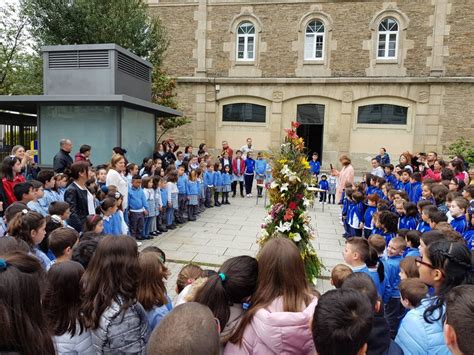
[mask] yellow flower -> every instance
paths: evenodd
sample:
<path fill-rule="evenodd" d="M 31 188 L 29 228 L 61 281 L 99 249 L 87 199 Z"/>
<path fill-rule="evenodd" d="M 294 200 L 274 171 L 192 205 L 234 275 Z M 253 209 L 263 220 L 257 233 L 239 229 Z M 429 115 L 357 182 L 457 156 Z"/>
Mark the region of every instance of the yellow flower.
<path fill-rule="evenodd" d="M 283 164 L 287 163 L 287 160 L 286 159 L 282 159 L 278 161 L 280 162 L 278 163 Z"/>

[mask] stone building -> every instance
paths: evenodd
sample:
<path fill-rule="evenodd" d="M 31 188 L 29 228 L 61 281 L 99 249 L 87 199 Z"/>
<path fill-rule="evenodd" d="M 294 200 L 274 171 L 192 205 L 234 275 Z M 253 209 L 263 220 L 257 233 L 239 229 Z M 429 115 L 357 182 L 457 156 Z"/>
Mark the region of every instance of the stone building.
<path fill-rule="evenodd" d="M 368 158 L 377 153 L 384 146 L 396 162 L 401 151 L 446 151 L 446 147 L 460 136 L 472 139 L 474 133 L 474 2 L 470 0 L 430 0 L 366 1 L 322 0 L 318 1 L 290 0 L 149 0 L 150 11 L 161 19 L 171 39 L 164 62 L 167 72 L 177 78 L 179 99 L 185 114 L 194 121 L 174 134 L 183 143 L 196 145 L 205 141 L 209 147 L 220 147 L 222 140 L 227 140 L 232 148 L 242 147 L 247 137 L 252 137 L 256 148 L 264 150 L 279 145 L 290 122 L 296 120 L 301 121 L 300 134 L 306 138 L 309 148 L 321 153 L 324 167 L 336 162 L 340 153 L 350 153 L 356 167 L 366 167 Z"/>

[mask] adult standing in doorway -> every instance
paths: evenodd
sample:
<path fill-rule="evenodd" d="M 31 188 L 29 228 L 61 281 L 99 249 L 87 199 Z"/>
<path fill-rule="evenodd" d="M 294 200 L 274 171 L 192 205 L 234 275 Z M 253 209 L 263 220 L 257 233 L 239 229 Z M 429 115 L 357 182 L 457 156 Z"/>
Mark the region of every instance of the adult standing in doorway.
<path fill-rule="evenodd" d="M 116 186 L 118 191 L 123 197 L 123 209 L 126 210 L 128 206 L 128 182 L 125 176 L 126 165 L 125 158 L 119 154 L 115 154 L 112 158 L 110 164 L 109 169 L 107 173 L 106 180 L 106 186 L 112 185 Z"/>
<path fill-rule="evenodd" d="M 354 169 L 351 163 L 351 159 L 346 155 L 342 155 L 339 160 L 343 168 L 339 171 L 335 169 L 330 170 L 333 175 L 338 177 L 338 186 L 336 192 L 336 201 L 340 202 L 343 192 L 345 188 L 345 185 L 349 183 L 353 185 L 354 183 Z"/>
<path fill-rule="evenodd" d="M 242 157 L 244 160 L 248 157 L 247 156 L 248 153 L 253 151 L 252 140 L 252 138 L 247 138 L 246 142 L 248 143 L 240 148 L 240 150 L 242 153 Z"/>
<path fill-rule="evenodd" d="M 71 213 L 68 224 L 76 230 L 76 231 L 81 232 L 82 228 L 87 216 L 95 214 L 95 201 L 94 197 L 85 186 L 86 183 L 89 178 L 89 163 L 84 161 L 80 161 L 71 165 L 71 177 L 74 181 L 68 187 L 65 192 L 64 199 L 69 205 Z"/>
<path fill-rule="evenodd" d="M 379 155 L 378 155 L 374 158 L 380 163 L 378 164 L 382 166 L 390 164 L 390 158 L 388 154 L 386 152 L 386 148 L 382 147 L 381 149 L 380 147 Z"/>
<path fill-rule="evenodd" d="M 228 142 L 224 140 L 223 142 L 222 140 L 222 151 L 221 155 L 224 156 L 224 152 L 227 152 L 229 159 L 232 160 L 233 156 L 233 152 L 232 148 L 229 147 Z"/>
<path fill-rule="evenodd" d="M 61 139 L 59 145 L 60 143 L 60 149 L 58 153 L 54 157 L 53 164 L 53 168 L 56 173 L 64 173 L 65 170 L 70 168 L 73 163 L 73 159 L 70 155 L 73 146 L 71 140 L 67 139 Z"/>

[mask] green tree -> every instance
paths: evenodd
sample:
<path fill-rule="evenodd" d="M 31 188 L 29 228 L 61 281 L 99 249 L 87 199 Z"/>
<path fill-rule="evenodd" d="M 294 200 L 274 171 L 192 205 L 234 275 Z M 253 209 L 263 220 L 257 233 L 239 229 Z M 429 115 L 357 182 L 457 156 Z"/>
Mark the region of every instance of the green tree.
<path fill-rule="evenodd" d="M 20 10 L 12 4 L 6 3 L 0 7 L 0 95 L 19 94 L 40 94 L 42 91 L 42 63 L 40 58 L 35 52 L 29 33 L 29 27 L 28 20 Z"/>
<path fill-rule="evenodd" d="M 149 15 L 147 5 L 144 0 L 22 0 L 22 8 L 25 14 L 30 21 L 33 35 L 40 44 L 53 45 L 109 43 L 115 43 L 150 61 L 153 65 L 152 82 L 152 101 L 173 108 L 178 108 L 175 92 L 175 82 L 161 68 L 163 55 L 168 45 L 168 39 L 159 19 Z M 163 131 L 168 130 L 170 126 L 177 127 L 190 122 L 181 118 L 171 118 L 158 121 Z"/>
<path fill-rule="evenodd" d="M 461 137 L 453 143 L 448 147 L 449 153 L 451 157 L 458 156 L 463 156 L 466 161 L 470 165 L 474 165 L 474 142 L 463 137 Z"/>

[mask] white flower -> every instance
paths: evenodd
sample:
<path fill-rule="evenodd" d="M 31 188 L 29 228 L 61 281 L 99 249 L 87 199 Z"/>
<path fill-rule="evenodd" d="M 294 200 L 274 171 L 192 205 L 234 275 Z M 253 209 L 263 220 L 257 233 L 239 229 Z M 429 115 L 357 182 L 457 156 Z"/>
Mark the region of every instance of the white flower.
<path fill-rule="evenodd" d="M 260 233 L 260 237 L 262 238 L 266 238 L 270 235 L 269 234 L 266 229 L 262 229 Z"/>
<path fill-rule="evenodd" d="M 289 166 L 285 164 L 281 170 L 281 173 L 286 176 L 290 174 L 291 172 L 288 167 Z"/>
<path fill-rule="evenodd" d="M 292 223 L 290 222 L 281 223 L 283 222 L 281 220 L 280 223 L 278 227 L 276 227 L 277 231 L 281 232 L 282 233 L 288 232 L 291 229 Z"/>
<path fill-rule="evenodd" d="M 307 224 L 303 224 L 303 226 L 304 230 L 308 233 L 312 230 L 310 228 Z"/>
<path fill-rule="evenodd" d="M 298 233 L 294 233 L 293 236 L 293 241 L 298 242 L 302 240 L 300 239 L 302 239 L 300 234 Z"/>
<path fill-rule="evenodd" d="M 283 183 L 280 189 L 281 192 L 286 191 L 288 191 L 289 184 L 287 183 Z"/>
<path fill-rule="evenodd" d="M 270 186 L 271 189 L 274 189 L 279 186 L 278 182 L 274 181 L 273 180 Z"/>
<path fill-rule="evenodd" d="M 306 197 L 305 199 L 304 197 L 303 202 L 304 207 L 309 207 L 311 203 L 310 202 Z"/>
<path fill-rule="evenodd" d="M 267 215 L 264 219 L 264 223 L 265 223 L 267 224 L 272 222 L 273 221 L 273 217 L 272 219 L 271 215 Z"/>
<path fill-rule="evenodd" d="M 315 277 L 313 277 L 311 281 L 314 286 L 318 285 L 317 284 L 317 278 Z"/>

